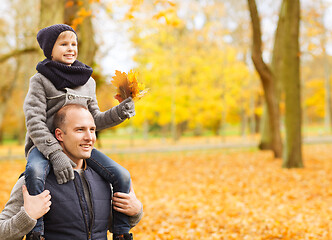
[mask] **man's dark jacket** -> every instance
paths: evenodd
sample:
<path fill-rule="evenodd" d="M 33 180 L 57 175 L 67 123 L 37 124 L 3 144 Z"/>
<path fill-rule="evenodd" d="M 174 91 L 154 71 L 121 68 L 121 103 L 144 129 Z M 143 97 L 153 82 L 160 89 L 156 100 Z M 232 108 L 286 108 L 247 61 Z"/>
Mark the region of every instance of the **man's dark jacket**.
<path fill-rule="evenodd" d="M 64 184 L 59 185 L 52 170 L 47 178 L 45 188 L 50 191 L 52 198 L 51 200 L 52 204 L 50 211 L 44 216 L 45 232 L 45 239 L 50 240 L 91 240 L 107 240 L 107 232 L 111 208 L 111 192 L 109 183 L 108 183 L 88 166 L 84 171 L 83 175 L 87 182 L 91 200 L 93 213 L 92 215 L 89 213 L 88 206 L 83 190 L 83 185 L 82 181 L 84 181 L 76 171 L 75 174 L 75 179 Z"/>

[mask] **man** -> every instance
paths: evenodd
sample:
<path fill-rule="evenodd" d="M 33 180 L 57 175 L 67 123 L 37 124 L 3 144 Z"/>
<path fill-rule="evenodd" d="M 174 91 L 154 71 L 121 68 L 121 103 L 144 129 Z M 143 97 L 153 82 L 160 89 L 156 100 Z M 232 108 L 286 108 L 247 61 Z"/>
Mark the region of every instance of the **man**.
<path fill-rule="evenodd" d="M 67 105 L 61 108 L 54 118 L 55 136 L 62 147 L 65 154 L 76 164 L 74 180 L 62 185 L 57 184 L 53 171 L 51 171 L 46 181 L 44 193 L 34 196 L 30 196 L 25 187 L 24 177 L 21 177 L 13 188 L 10 198 L 0 216 L 0 240 L 16 240 L 21 239 L 32 230 L 38 218 L 44 215 L 45 231 L 45 239 L 50 240 L 79 240 L 84 239 L 103 240 L 107 239 L 107 231 L 110 225 L 111 217 L 110 201 L 111 199 L 111 190 L 109 184 L 91 169 L 86 164 L 84 159 L 89 158 L 96 140 L 95 133 L 96 127 L 93 118 L 88 110 L 84 107 L 80 105 Z M 136 197 L 132 188 L 129 194 L 121 193 L 115 193 L 113 199 L 113 205 L 116 210 L 125 214 L 131 217 L 131 227 L 135 226 L 142 217 L 142 205 Z M 37 239 L 43 239 L 40 235 Z"/>

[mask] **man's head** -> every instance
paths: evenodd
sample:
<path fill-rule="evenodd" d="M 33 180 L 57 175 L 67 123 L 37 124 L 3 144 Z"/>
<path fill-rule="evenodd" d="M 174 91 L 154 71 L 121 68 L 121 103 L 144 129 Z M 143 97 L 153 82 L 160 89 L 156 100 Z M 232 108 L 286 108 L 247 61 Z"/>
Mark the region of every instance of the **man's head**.
<path fill-rule="evenodd" d="M 88 109 L 81 105 L 75 104 L 71 104 L 63 107 L 55 114 L 53 122 L 55 130 L 55 136 L 59 142 L 63 149 L 63 152 L 76 163 L 79 161 L 90 157 L 96 138 L 95 132 L 96 128 L 93 117 L 92 116 Z"/>
<path fill-rule="evenodd" d="M 57 24 L 42 29 L 38 32 L 37 36 L 37 40 L 46 57 L 51 60 L 61 62 L 65 64 L 70 65 L 76 60 L 77 56 L 77 35 L 74 29 L 68 25 L 64 24 Z M 53 56 L 56 55 L 62 54 L 62 58 L 58 59 L 59 56 Z M 66 56 L 66 55 L 71 55 L 69 61 Z M 60 40 L 63 42 L 59 43 L 59 41 Z"/>

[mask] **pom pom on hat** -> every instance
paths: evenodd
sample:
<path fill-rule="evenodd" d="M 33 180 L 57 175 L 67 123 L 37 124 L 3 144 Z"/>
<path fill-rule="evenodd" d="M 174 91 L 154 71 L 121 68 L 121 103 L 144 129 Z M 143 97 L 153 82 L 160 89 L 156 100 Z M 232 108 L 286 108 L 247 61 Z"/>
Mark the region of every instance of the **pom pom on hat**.
<path fill-rule="evenodd" d="M 75 33 L 77 35 L 74 29 L 68 25 L 64 24 L 55 24 L 57 25 L 52 25 L 48 27 L 42 29 L 38 32 L 37 36 L 37 40 L 41 49 L 43 50 L 44 54 L 47 58 L 51 60 L 51 56 L 53 48 L 54 45 L 58 37 L 62 32 L 67 31 L 71 31 Z"/>

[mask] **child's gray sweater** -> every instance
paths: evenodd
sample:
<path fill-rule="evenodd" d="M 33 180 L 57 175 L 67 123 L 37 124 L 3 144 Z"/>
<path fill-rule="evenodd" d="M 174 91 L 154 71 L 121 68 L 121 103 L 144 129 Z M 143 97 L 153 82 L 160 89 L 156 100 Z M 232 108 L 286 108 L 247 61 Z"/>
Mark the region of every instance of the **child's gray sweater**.
<path fill-rule="evenodd" d="M 25 114 L 27 130 L 25 148 L 25 155 L 27 156 L 33 147 L 37 147 L 40 152 L 48 159 L 52 153 L 54 153 L 62 149 L 56 138 L 53 136 L 53 116 L 64 105 L 77 103 L 83 105 L 88 108 L 94 118 L 97 130 L 103 129 L 117 125 L 124 121 L 127 117 L 127 109 L 121 106 L 121 104 L 114 107 L 104 112 L 101 112 L 98 106 L 96 95 L 96 85 L 94 79 L 90 77 L 87 83 L 74 89 L 66 88 L 63 90 L 57 90 L 51 81 L 50 81 L 40 73 L 36 73 L 30 80 L 29 90 L 25 99 L 23 108 Z"/>

